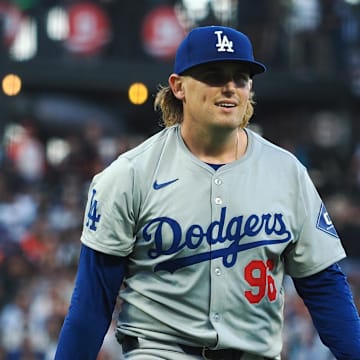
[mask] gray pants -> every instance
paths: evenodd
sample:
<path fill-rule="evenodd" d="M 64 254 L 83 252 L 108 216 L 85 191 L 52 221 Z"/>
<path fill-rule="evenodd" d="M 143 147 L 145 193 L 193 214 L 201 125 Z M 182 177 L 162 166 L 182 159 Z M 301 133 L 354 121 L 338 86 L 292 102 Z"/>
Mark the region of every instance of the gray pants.
<path fill-rule="evenodd" d="M 155 341 L 144 339 L 138 338 L 139 344 L 138 348 L 132 350 L 124 353 L 124 359 L 127 360 L 203 360 L 203 357 L 194 355 L 186 354 L 180 346 L 176 344 Z M 262 360 L 265 359 L 261 356 L 253 355 L 248 353 L 244 353 L 242 357 L 235 360 Z"/>

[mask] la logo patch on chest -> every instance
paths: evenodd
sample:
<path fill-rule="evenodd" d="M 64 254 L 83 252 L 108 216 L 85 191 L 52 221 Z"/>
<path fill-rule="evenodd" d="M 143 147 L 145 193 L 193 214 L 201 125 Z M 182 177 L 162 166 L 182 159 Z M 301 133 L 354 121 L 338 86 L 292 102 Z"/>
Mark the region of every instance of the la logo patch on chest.
<path fill-rule="evenodd" d="M 316 227 L 320 230 L 328 234 L 337 238 L 339 238 L 331 219 L 324 205 L 325 204 L 321 204 L 320 210 L 318 215 Z"/>

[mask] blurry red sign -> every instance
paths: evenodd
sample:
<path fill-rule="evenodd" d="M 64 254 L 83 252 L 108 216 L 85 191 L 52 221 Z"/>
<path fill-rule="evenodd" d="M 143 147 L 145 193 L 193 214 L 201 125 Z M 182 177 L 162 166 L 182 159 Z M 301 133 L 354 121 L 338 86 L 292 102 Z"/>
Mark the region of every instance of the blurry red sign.
<path fill-rule="evenodd" d="M 99 6 L 93 3 L 87 2 L 82 2 L 73 5 L 68 8 L 69 28 L 69 36 L 66 42 L 66 46 L 70 51 L 84 55 L 93 55 L 99 52 L 104 45 L 110 40 L 111 30 L 110 20 L 104 10 Z"/>
<path fill-rule="evenodd" d="M 173 8 L 169 6 L 161 6 L 154 9 L 147 14 L 142 25 L 142 38 L 145 51 L 155 57 L 163 59 L 171 59 L 175 54 L 177 48 L 185 34 L 184 30 L 177 18 Z"/>
<path fill-rule="evenodd" d="M 4 43 L 6 46 L 10 46 L 14 40 L 17 34 L 21 24 L 22 18 L 22 13 L 17 7 L 6 2 L 0 2 L 0 21 L 2 18 L 2 28 L 0 34 L 3 33 L 4 39 Z M 0 23 L 1 26 L 1 20 Z"/>

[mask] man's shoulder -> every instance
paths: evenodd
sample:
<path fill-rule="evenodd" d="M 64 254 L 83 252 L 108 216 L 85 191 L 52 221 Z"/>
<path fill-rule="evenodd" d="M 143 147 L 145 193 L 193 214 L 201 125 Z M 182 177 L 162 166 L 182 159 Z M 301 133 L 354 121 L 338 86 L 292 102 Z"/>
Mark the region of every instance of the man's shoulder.
<path fill-rule="evenodd" d="M 300 163 L 299 159 L 297 158 L 296 154 L 285 148 L 264 137 L 260 134 L 252 130 L 247 129 L 248 134 L 255 147 L 259 148 L 262 153 L 270 157 L 273 156 L 283 160 L 291 162 Z"/>
<path fill-rule="evenodd" d="M 119 158 L 125 158 L 131 162 L 135 161 L 144 157 L 153 156 L 153 154 L 161 150 L 163 146 L 164 142 L 166 142 L 170 136 L 174 136 L 175 131 L 175 127 L 168 127 L 170 128 L 165 128 L 152 135 L 136 146 L 120 155 Z"/>

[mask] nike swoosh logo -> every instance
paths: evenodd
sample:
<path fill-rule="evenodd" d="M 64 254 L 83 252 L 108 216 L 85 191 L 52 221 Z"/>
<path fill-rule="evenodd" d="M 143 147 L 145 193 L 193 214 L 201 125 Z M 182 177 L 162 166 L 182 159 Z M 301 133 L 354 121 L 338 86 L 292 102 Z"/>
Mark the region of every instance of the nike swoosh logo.
<path fill-rule="evenodd" d="M 158 190 L 163 188 L 177 181 L 179 179 L 177 178 L 163 183 L 158 183 L 156 179 L 154 183 L 153 184 L 153 189 Z"/>

